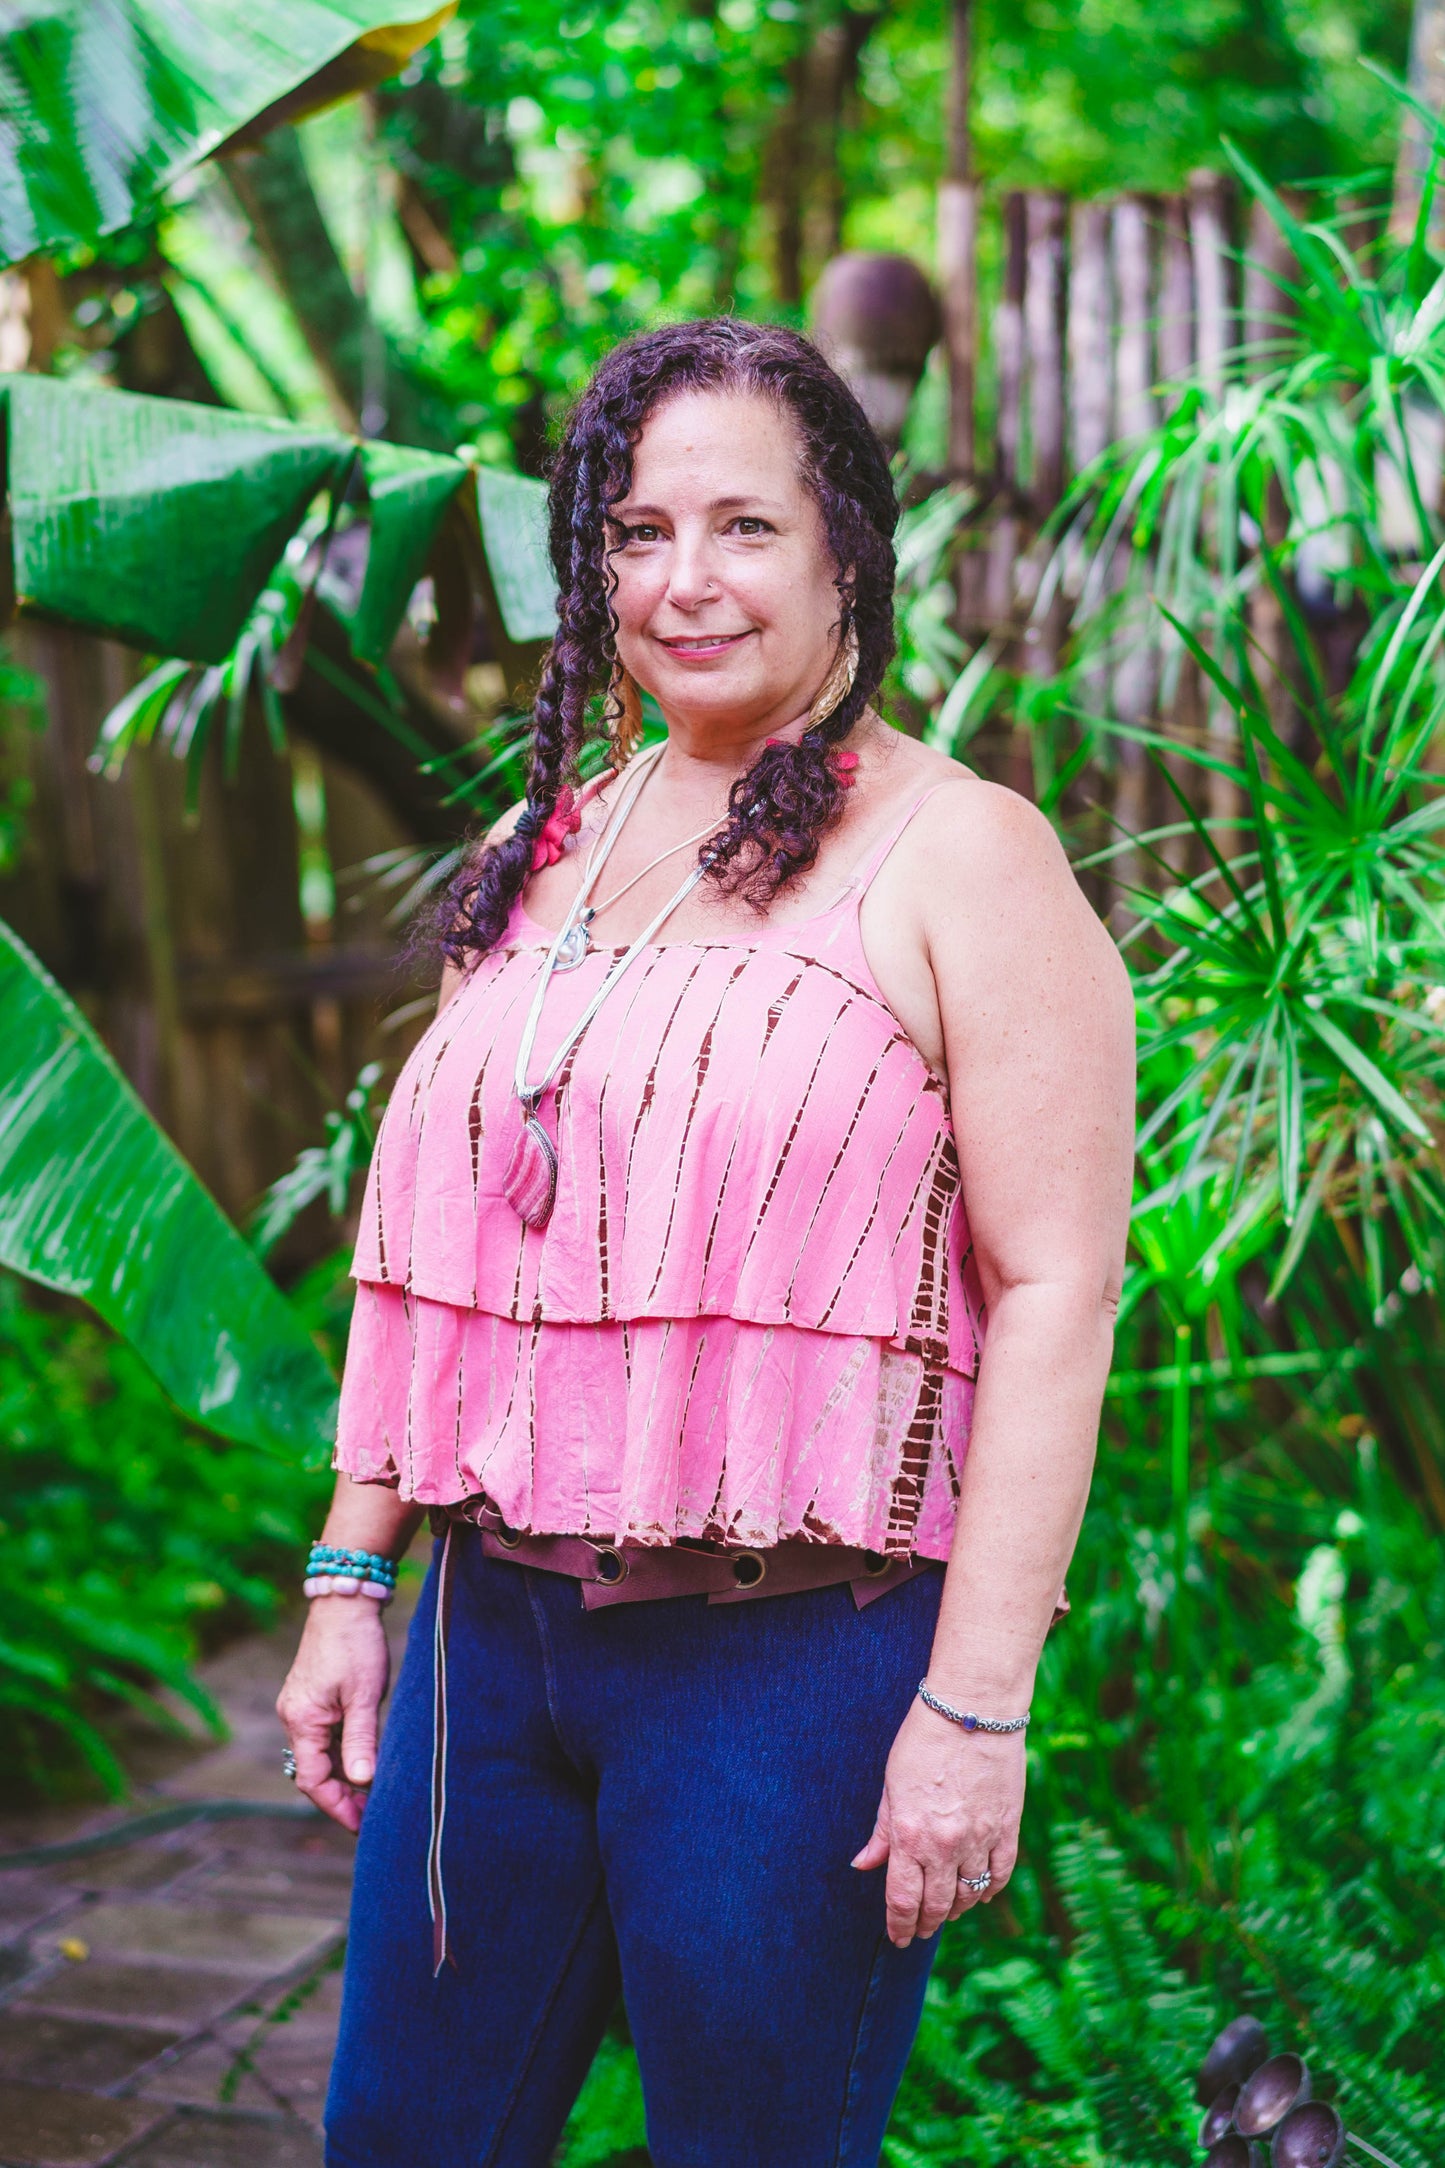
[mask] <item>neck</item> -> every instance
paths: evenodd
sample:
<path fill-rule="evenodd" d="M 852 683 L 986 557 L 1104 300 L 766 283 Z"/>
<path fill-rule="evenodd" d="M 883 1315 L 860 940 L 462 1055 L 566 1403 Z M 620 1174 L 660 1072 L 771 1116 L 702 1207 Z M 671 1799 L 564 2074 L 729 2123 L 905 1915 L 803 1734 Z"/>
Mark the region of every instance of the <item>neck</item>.
<path fill-rule="evenodd" d="M 705 808 L 723 803 L 734 782 L 749 769 L 770 738 L 797 743 L 809 725 L 806 709 L 788 721 L 763 725 L 751 720 L 734 726 L 713 720 L 701 727 L 681 717 L 667 716 L 667 739 L 656 764 L 654 783 L 684 803 Z M 872 713 L 868 710 L 849 737 L 855 747 L 871 734 Z"/>

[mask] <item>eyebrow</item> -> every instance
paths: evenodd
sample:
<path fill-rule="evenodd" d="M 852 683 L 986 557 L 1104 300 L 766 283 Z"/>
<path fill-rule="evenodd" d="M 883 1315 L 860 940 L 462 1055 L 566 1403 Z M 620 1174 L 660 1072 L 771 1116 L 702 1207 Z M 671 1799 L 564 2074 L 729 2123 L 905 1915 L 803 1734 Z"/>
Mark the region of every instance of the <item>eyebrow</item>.
<path fill-rule="evenodd" d="M 783 508 L 767 499 L 751 495 L 717 497 L 706 508 L 709 512 L 732 511 L 745 509 L 766 510 L 780 513 Z M 632 519 L 648 519 L 668 516 L 663 507 L 646 504 L 634 504 L 626 499 L 611 508 L 614 517 L 626 516 Z"/>

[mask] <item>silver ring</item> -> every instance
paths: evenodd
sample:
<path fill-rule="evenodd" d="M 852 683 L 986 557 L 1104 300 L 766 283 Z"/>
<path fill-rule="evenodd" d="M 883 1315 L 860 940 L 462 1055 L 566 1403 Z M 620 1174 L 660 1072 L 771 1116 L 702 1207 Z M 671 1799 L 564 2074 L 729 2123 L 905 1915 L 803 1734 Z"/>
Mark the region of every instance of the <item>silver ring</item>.
<path fill-rule="evenodd" d="M 960 1886 L 968 1889 L 976 1893 L 981 1893 L 990 1887 L 993 1879 L 991 1872 L 987 1867 L 979 1877 L 970 1877 L 960 1874 L 958 1878 Z"/>
<path fill-rule="evenodd" d="M 281 1759 L 283 1774 L 293 1783 L 297 1781 L 297 1767 L 295 1754 L 292 1748 L 288 1745 L 283 1751 Z"/>

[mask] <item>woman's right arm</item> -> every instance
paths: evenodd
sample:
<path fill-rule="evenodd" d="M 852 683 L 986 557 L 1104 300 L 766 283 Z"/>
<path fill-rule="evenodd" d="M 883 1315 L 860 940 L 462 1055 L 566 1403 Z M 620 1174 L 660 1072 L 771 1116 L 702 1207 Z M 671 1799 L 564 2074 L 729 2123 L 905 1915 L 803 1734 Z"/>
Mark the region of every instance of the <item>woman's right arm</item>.
<path fill-rule="evenodd" d="M 389 1658 L 378 1602 L 358 1595 L 313 1597 L 297 1654 L 277 1701 L 277 1709 L 295 1757 L 297 1787 L 335 1821 L 354 1832 L 358 1829 L 375 1766 L 380 1708 L 388 1688 Z M 395 1559 L 406 1551 L 426 1509 L 401 1500 L 388 1486 L 355 1481 L 341 1473 L 321 1539 L 338 1547 L 370 1550 Z M 442 972 L 437 1011 L 444 1009 L 463 981 L 462 967 L 448 961 Z M 522 809 L 520 802 L 507 810 L 486 834 L 485 845 L 506 838 Z M 339 1754 L 334 1734 L 340 1729 Z"/>
<path fill-rule="evenodd" d="M 378 1601 L 361 1596 L 323 1595 L 311 1599 L 299 1648 L 276 1705 L 295 1757 L 297 1787 L 330 1817 L 354 1833 L 358 1828 L 375 1766 L 379 1713 L 388 1685 L 388 1650 Z M 321 1539 L 339 1547 L 370 1550 L 395 1559 L 406 1551 L 426 1511 L 383 1485 L 358 1482 L 341 1474 Z M 333 1740 L 340 1727 L 339 1755 Z"/>

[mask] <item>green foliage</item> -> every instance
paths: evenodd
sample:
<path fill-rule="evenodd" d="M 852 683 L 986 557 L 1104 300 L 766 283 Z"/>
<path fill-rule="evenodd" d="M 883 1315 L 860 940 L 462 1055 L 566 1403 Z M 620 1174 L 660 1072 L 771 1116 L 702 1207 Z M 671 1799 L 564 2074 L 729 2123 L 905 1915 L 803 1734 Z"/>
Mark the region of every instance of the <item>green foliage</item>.
<path fill-rule="evenodd" d="M 330 1477 L 293 1469 L 283 1480 L 273 1456 L 208 1437 L 180 1418 L 134 1354 L 70 1305 L 37 1305 L 10 1275 L 0 1275 L 0 1690 L 12 1780 L 40 1790 L 71 1790 L 87 1775 L 118 1794 L 126 1788 L 108 1734 L 118 1711 L 133 1708 L 155 1724 L 174 1725 L 172 1695 L 214 1729 L 219 1719 L 191 1677 L 201 1640 L 271 1619 L 323 1508 Z"/>
<path fill-rule="evenodd" d="M 23 604 L 151 650 L 234 668 L 233 647 L 260 635 L 247 623 L 292 538 L 318 497 L 329 505 L 328 532 L 353 494 L 364 501 L 368 541 L 359 592 L 340 608 L 357 658 L 375 663 L 386 652 L 452 499 L 472 483 L 467 461 L 189 402 L 118 393 L 34 374 L 0 377 L 8 428 L 8 488 L 15 592 Z M 534 599 L 536 543 L 517 506 L 511 519 L 494 520 L 486 538 L 499 557 L 499 574 L 546 622 L 551 590 Z M 514 500 L 526 486 L 508 478 Z"/>
<path fill-rule="evenodd" d="M 380 1063 L 364 1064 L 340 1109 L 326 1113 L 327 1145 L 303 1148 L 292 1168 L 269 1187 L 250 1227 L 252 1243 L 259 1255 L 266 1256 L 312 1202 L 324 1198 L 333 1221 L 344 1219 L 355 1179 L 366 1168 L 374 1144 L 378 1115 L 370 1100 L 383 1074 Z"/>
<path fill-rule="evenodd" d="M 157 0 L 23 0 L 7 9 L 0 35 L 0 80 L 4 101 L 4 168 L 0 170 L 0 261 L 9 263 L 75 240 L 92 240 L 130 222 L 154 195 L 247 122 L 346 53 L 352 42 L 402 21 L 388 0 L 257 0 L 242 16 L 222 0 L 192 0 L 184 12 Z M 416 41 L 405 36 L 395 41 L 396 65 Z"/>
<path fill-rule="evenodd" d="M 326 1456 L 334 1425 L 335 1383 L 309 1335 L 244 1242 L 149 1115 L 81 1013 L 11 931 L 0 923 L 0 1004 L 7 1026 L 0 1048 L 0 1263 L 59 1291 L 84 1298 L 135 1347 L 181 1409 L 223 1435 L 269 1448 L 290 1460 Z"/>

